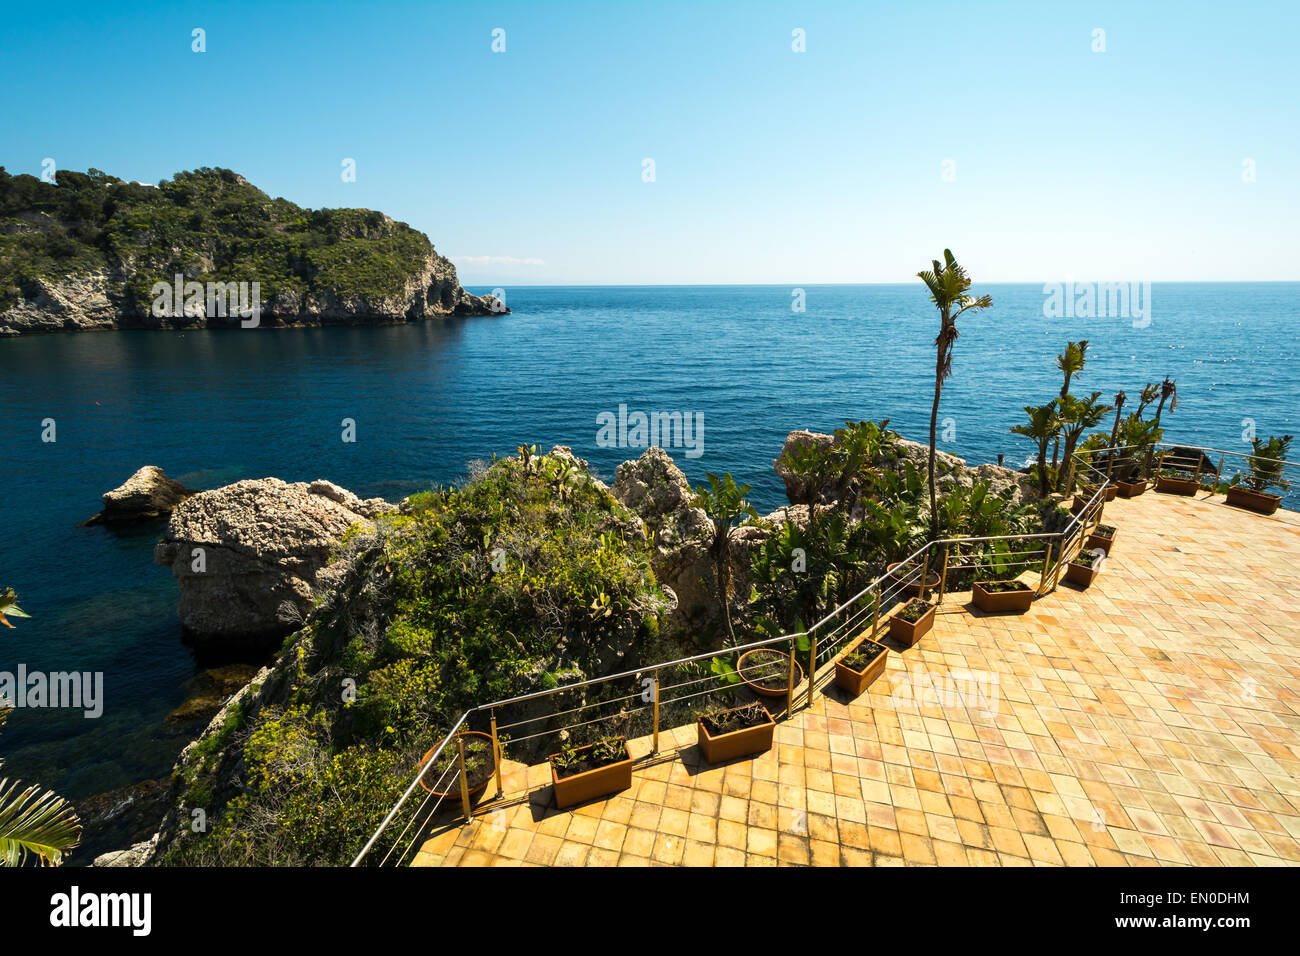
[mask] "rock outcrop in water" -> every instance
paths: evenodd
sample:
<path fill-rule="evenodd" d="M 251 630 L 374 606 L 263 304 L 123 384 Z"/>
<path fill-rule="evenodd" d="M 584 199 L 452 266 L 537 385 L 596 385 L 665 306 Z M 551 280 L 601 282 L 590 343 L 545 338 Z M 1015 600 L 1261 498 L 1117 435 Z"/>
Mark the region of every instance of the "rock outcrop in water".
<path fill-rule="evenodd" d="M 105 523 L 109 524 L 153 520 L 170 515 L 179 504 L 196 492 L 169 478 L 159 466 L 148 465 L 139 469 L 120 486 L 102 496 L 103 510 L 85 524 Z"/>
<path fill-rule="evenodd" d="M 310 607 L 318 577 L 344 533 L 355 524 L 368 528 L 376 515 L 397 510 L 382 499 L 363 500 L 328 481 L 289 483 L 273 478 L 239 482 L 189 497 L 173 513 L 163 541 L 155 548 L 155 563 L 171 567 L 180 587 L 179 615 L 189 641 L 200 650 L 230 653 L 271 645 L 298 627 Z"/>
<path fill-rule="evenodd" d="M 126 182 L 93 169 L 87 173 L 59 170 L 56 185 L 28 175 L 11 176 L 0 166 L 0 335 L 132 328 L 165 329 L 259 326 L 394 324 L 450 316 L 502 314 L 509 311 L 499 299 L 472 295 L 460 286 L 454 265 L 436 252 L 426 235 L 379 212 L 361 209 L 309 210 L 267 195 L 230 170 L 208 169 L 179 173 L 155 187 Z M 159 283 L 167 287 L 166 301 L 160 307 Z M 241 282 L 247 295 L 235 295 Z"/>

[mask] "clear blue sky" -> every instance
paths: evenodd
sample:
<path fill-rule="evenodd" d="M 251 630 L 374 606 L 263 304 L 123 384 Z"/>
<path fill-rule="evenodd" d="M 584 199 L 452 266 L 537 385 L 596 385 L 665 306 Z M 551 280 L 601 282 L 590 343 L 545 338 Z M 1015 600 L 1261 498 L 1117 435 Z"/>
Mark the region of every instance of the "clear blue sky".
<path fill-rule="evenodd" d="M 1300 216 L 1300 157 L 1295 44 L 1300 18 L 1295 0 L 1266 3 L 985 3 L 431 2 L 102 4 L 67 2 L 6 4 L 0 54 L 4 99 L 0 165 L 39 175 L 42 160 L 152 182 L 182 169 L 222 165 L 301 205 L 374 207 L 425 231 L 470 284 L 905 282 L 948 245 L 981 280 L 1300 280 L 1294 225 Z M 195 27 L 206 30 L 207 53 L 190 51 Z M 357 160 L 356 183 L 340 180 L 344 158 Z M 806 30 L 806 53 L 791 51 L 793 29 Z M 492 53 L 492 30 L 506 30 L 506 52 Z M 1105 29 L 1106 53 L 1091 52 L 1095 28 Z M 644 158 L 656 163 L 656 182 L 641 181 Z M 1255 160 L 1256 182 L 1241 180 L 1245 159 Z M 944 160 L 954 161 L 955 182 L 943 182 Z"/>

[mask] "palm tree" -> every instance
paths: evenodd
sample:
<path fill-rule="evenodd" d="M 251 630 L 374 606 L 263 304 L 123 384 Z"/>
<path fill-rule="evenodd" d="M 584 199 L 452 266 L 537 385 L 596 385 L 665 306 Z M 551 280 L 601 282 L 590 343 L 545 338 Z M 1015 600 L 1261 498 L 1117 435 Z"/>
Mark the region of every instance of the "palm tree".
<path fill-rule="evenodd" d="M 1110 407 L 1099 403 L 1101 392 L 1094 392 L 1084 399 L 1080 399 L 1068 394 L 1062 405 L 1061 417 L 1064 442 L 1061 480 L 1058 484 L 1058 490 L 1069 493 L 1073 485 L 1074 469 L 1074 451 L 1083 432 L 1098 425 L 1109 411 Z"/>
<path fill-rule="evenodd" d="M 1157 397 L 1161 387 L 1155 383 L 1147 383 L 1140 393 L 1139 402 L 1136 412 L 1136 418 L 1141 419 L 1145 410 Z"/>
<path fill-rule="evenodd" d="M 1127 400 L 1126 392 L 1119 390 L 1115 396 L 1115 417 L 1109 442 L 1110 448 L 1107 454 L 1107 480 L 1113 476 L 1114 463 L 1119 452 L 1116 447 L 1121 423 L 1122 408 Z"/>
<path fill-rule="evenodd" d="M 713 525 L 714 532 L 709 548 L 715 563 L 715 581 L 728 640 L 731 645 L 736 644 L 730 613 L 730 600 L 733 579 L 729 536 L 731 529 L 749 519 L 758 518 L 757 512 L 746 499 L 751 485 L 738 485 L 729 472 L 720 477 L 712 473 L 707 473 L 710 487 L 697 486 L 694 504 L 704 509 Z"/>
<path fill-rule="evenodd" d="M 1049 443 L 1060 434 L 1061 421 L 1057 411 L 1057 401 L 1053 401 L 1041 406 L 1023 406 L 1029 418 L 1027 423 L 1010 428 L 1012 433 L 1029 438 L 1035 442 L 1037 447 L 1037 466 L 1040 495 L 1044 497 L 1048 494 L 1048 477 L 1047 448 Z"/>
<path fill-rule="evenodd" d="M 935 388 L 930 424 L 928 464 L 931 532 L 933 537 L 938 537 L 937 499 L 935 479 L 937 419 L 943 383 L 951 373 L 952 348 L 959 334 L 956 324 L 957 318 L 968 310 L 981 310 L 992 306 L 992 296 L 986 295 L 976 298 L 968 294 L 972 281 L 958 264 L 950 250 L 944 249 L 944 264 L 936 260 L 932 260 L 932 270 L 924 270 L 917 274 L 929 291 L 931 300 L 941 316 L 941 328 L 935 340 L 936 354 Z"/>
<path fill-rule="evenodd" d="M 1159 429 L 1159 424 L 1167 401 L 1169 410 L 1171 413 L 1177 409 L 1179 402 L 1175 381 L 1166 376 L 1159 386 L 1159 401 L 1155 415 L 1152 421 L 1156 429 Z M 1149 473 L 1154 451 L 1154 442 L 1148 450 L 1147 461 L 1147 469 Z"/>
<path fill-rule="evenodd" d="M 43 864 L 60 865 L 64 854 L 77 846 L 80 839 L 81 825 L 71 805 L 64 799 L 49 791 L 42 792 L 36 785 L 24 787 L 20 781 L 0 778 L 0 866 L 19 866 L 32 855 Z M 4 589 L 0 594 L 0 622 L 6 614 L 26 618 L 30 616 L 17 608 L 13 589 Z M 10 707 L 0 710 L 0 727 L 6 721 Z"/>
<path fill-rule="evenodd" d="M 1068 342 L 1064 354 L 1057 355 L 1057 365 L 1064 375 L 1064 380 L 1062 388 L 1059 394 L 1059 399 L 1063 404 L 1069 394 L 1069 389 L 1073 376 L 1081 372 L 1086 363 L 1086 353 L 1089 345 L 1088 340 L 1082 340 L 1078 342 Z M 1057 468 L 1060 446 L 1060 439 L 1058 435 L 1053 448 L 1052 466 Z"/>
<path fill-rule="evenodd" d="M 1169 403 L 1169 409 L 1171 413 L 1177 409 L 1179 404 L 1175 381 L 1167 377 L 1160 384 L 1159 403 L 1153 420 L 1158 427 L 1167 399 Z"/>

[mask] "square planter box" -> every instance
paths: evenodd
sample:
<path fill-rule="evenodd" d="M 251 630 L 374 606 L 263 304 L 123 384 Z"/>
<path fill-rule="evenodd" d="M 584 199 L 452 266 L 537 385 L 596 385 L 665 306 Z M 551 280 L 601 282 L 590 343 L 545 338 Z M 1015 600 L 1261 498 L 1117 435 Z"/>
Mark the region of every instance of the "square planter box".
<path fill-rule="evenodd" d="M 623 745 L 627 758 L 612 764 L 565 777 L 560 777 L 554 763 L 555 754 L 550 759 L 557 808 L 564 809 L 598 797 L 610 795 L 630 788 L 633 761 L 625 739 Z"/>
<path fill-rule="evenodd" d="M 1118 496 L 1125 498 L 1132 498 L 1140 496 L 1147 490 L 1148 484 L 1146 480 L 1133 482 L 1117 481 L 1116 484 Z"/>
<path fill-rule="evenodd" d="M 698 744 L 708 763 L 719 763 L 738 757 L 768 751 L 772 746 L 775 723 L 770 714 L 763 708 L 767 718 L 766 723 L 714 736 L 710 735 L 702 719 L 697 719 L 697 736 Z"/>
<path fill-rule="evenodd" d="M 1065 580 L 1073 583 L 1084 589 L 1088 588 L 1100 571 L 1095 567 L 1085 567 L 1072 562 L 1066 565 Z"/>
<path fill-rule="evenodd" d="M 1112 537 L 1107 538 L 1095 531 L 1090 534 L 1086 542 L 1085 550 L 1090 551 L 1100 549 L 1109 555 L 1113 544 L 1118 535 L 1118 529 L 1116 529 Z"/>
<path fill-rule="evenodd" d="M 1156 479 L 1156 491 L 1192 497 L 1196 495 L 1199 489 L 1199 485 L 1197 481 L 1190 479 L 1182 479 L 1159 475 Z"/>
<path fill-rule="evenodd" d="M 1084 510 L 1091 499 L 1091 496 L 1086 496 L 1076 493 L 1073 497 L 1070 507 L 1071 514 L 1077 516 Z"/>
<path fill-rule="evenodd" d="M 1102 494 L 1102 500 L 1108 502 L 1115 499 L 1117 492 L 1117 486 L 1113 483 L 1107 485 Z M 1091 500 L 1098 490 L 1095 486 L 1081 486 L 1079 493 L 1086 500 Z"/>
<path fill-rule="evenodd" d="M 931 604 L 928 610 L 914 623 L 903 620 L 897 613 L 890 618 L 889 631 L 889 636 L 899 641 L 909 647 L 913 646 L 932 628 L 936 611 L 936 605 Z"/>
<path fill-rule="evenodd" d="M 1002 582 L 982 582 L 976 581 L 973 588 L 974 603 L 982 610 L 989 613 L 1011 612 L 1022 613 L 1028 611 L 1032 604 L 1035 594 L 1034 590 L 1026 586 L 1024 590 L 1018 590 L 1006 592 L 988 592 L 982 585 Z"/>
<path fill-rule="evenodd" d="M 888 648 L 878 644 L 882 650 L 864 671 L 857 671 L 843 663 L 843 659 L 837 660 L 835 666 L 835 683 L 855 698 L 859 697 L 885 670 L 889 653 Z M 850 647 L 849 654 L 866 643 L 867 638 Z"/>
<path fill-rule="evenodd" d="M 1271 515 L 1277 511 L 1283 496 L 1259 492 L 1238 486 L 1230 486 L 1227 491 L 1226 499 L 1228 504 Z"/>

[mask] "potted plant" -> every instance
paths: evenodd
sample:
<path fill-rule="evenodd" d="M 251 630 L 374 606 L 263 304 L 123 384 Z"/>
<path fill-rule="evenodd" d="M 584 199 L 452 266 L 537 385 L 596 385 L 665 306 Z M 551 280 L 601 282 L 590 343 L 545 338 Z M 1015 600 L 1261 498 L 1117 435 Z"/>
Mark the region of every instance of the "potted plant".
<path fill-rule="evenodd" d="M 1085 503 L 1093 498 L 1097 494 L 1098 487 L 1080 483 L 1079 490 L 1075 497 L 1082 496 Z M 1103 493 L 1103 500 L 1107 502 L 1114 500 L 1117 493 L 1117 486 L 1112 482 L 1105 486 Z"/>
<path fill-rule="evenodd" d="M 1137 479 L 1130 481 L 1119 479 L 1116 482 L 1117 496 L 1125 498 L 1133 498 L 1141 495 L 1148 489 L 1148 482 L 1144 479 Z"/>
<path fill-rule="evenodd" d="M 910 647 L 915 645 L 932 627 L 936 611 L 936 604 L 917 598 L 912 598 L 890 618 L 889 635 Z"/>
<path fill-rule="evenodd" d="M 765 648 L 759 648 L 742 653 L 737 663 L 736 671 L 747 686 L 758 695 L 771 698 L 786 698 L 789 690 L 790 657 L 786 652 Z M 804 674 L 802 667 L 796 659 L 794 666 L 796 687 L 802 682 Z"/>
<path fill-rule="evenodd" d="M 1276 512 L 1280 506 L 1283 495 L 1267 493 L 1266 488 L 1275 487 L 1286 492 L 1291 485 L 1283 478 L 1284 462 L 1293 436 L 1272 436 L 1265 442 L 1258 438 L 1252 440 L 1253 452 L 1249 459 L 1250 475 L 1242 482 L 1242 475 L 1235 475 L 1227 491 L 1227 503 L 1270 515 Z"/>
<path fill-rule="evenodd" d="M 901 585 L 908 596 L 920 596 L 922 592 L 921 583 L 922 567 L 914 563 L 898 562 L 887 566 L 887 573 L 894 582 L 896 586 Z M 936 570 L 929 570 L 926 574 L 924 583 L 926 592 L 937 588 L 940 583 L 940 573 Z"/>
<path fill-rule="evenodd" d="M 1096 492 L 1095 488 L 1085 494 L 1083 491 L 1079 492 L 1074 495 L 1071 502 L 1070 509 L 1071 514 L 1077 516 L 1083 513 L 1090 503 L 1093 503 Z M 1099 501 L 1104 501 L 1103 495 Z"/>
<path fill-rule="evenodd" d="M 1030 609 L 1034 597 L 1034 590 L 1019 580 L 998 580 L 976 581 L 973 585 L 973 599 L 976 606 L 987 613 L 1015 612 L 1022 613 Z"/>
<path fill-rule="evenodd" d="M 1082 550 L 1067 564 L 1065 579 L 1085 589 L 1093 582 L 1095 577 L 1100 571 L 1105 558 L 1105 554 Z"/>
<path fill-rule="evenodd" d="M 1156 478 L 1156 491 L 1160 492 L 1185 496 L 1195 496 L 1199 489 L 1199 483 L 1193 474 L 1176 468 L 1160 468 Z"/>
<path fill-rule="evenodd" d="M 459 773 L 459 749 L 457 745 L 458 737 L 464 744 L 466 777 L 471 805 L 481 798 L 496 771 L 496 757 L 491 736 L 480 732 L 466 731 L 456 735 L 446 742 L 434 766 L 429 768 L 419 780 L 423 789 L 434 796 L 459 799 L 461 792 Z M 436 746 L 425 753 L 420 764 L 421 769 L 427 764 L 437 750 Z"/>
<path fill-rule="evenodd" d="M 630 788 L 633 762 L 625 737 L 604 737 L 591 744 L 580 746 L 564 746 L 560 753 L 551 755 L 550 760 L 557 807 L 563 809 L 598 797 L 605 796 Z"/>
<path fill-rule="evenodd" d="M 1116 492 L 1118 497 L 1133 498 L 1142 495 L 1148 488 L 1148 482 L 1143 474 L 1141 460 L 1141 447 L 1137 447 L 1136 454 L 1134 449 L 1128 449 L 1117 458 L 1114 470 Z"/>
<path fill-rule="evenodd" d="M 775 723 L 767 709 L 760 702 L 752 702 L 735 708 L 712 711 L 697 717 L 697 743 L 709 763 L 718 763 L 746 755 L 768 751 L 772 746 Z"/>
<path fill-rule="evenodd" d="M 1099 524 L 1090 534 L 1085 547 L 1090 551 L 1099 549 L 1109 555 L 1112 545 L 1117 534 L 1117 530 L 1113 525 Z"/>
<path fill-rule="evenodd" d="M 836 662 L 835 671 L 835 681 L 838 686 L 847 691 L 855 698 L 861 695 L 884 671 L 887 664 L 888 648 L 870 639 L 864 637 Z"/>

